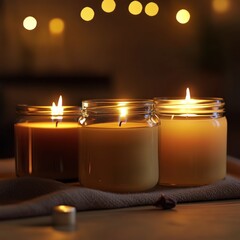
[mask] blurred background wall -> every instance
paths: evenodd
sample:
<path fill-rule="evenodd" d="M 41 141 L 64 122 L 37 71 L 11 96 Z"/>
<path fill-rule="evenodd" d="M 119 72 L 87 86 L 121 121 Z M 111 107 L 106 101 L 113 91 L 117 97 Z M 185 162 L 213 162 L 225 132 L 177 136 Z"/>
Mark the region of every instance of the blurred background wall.
<path fill-rule="evenodd" d="M 16 104 L 23 103 L 35 105 L 51 105 L 52 101 L 56 101 L 61 93 L 65 105 L 80 105 L 82 100 L 88 98 L 151 98 L 157 96 L 170 96 L 185 97 L 186 87 L 190 87 L 192 97 L 223 97 L 226 102 L 226 108 L 229 125 L 228 142 L 228 154 L 240 157 L 240 96 L 239 92 L 240 80 L 240 0 L 203 0 L 199 1 L 185 0 L 153 0 L 160 9 L 155 16 L 148 16 L 145 12 L 145 8 L 150 1 L 144 0 L 139 0 L 143 8 L 140 14 L 135 15 L 129 12 L 129 5 L 133 0 L 115 0 L 116 7 L 113 12 L 107 13 L 101 9 L 102 0 L 4 0 L 0 0 L 0 105 L 1 109 L 0 130 L 0 157 L 9 157 L 14 156 L 14 137 L 13 125 L 16 117 L 15 112 Z M 176 20 L 176 14 L 181 9 L 186 9 L 190 15 L 190 20 L 183 25 Z M 80 12 L 86 7 L 91 7 L 95 14 L 92 20 L 86 21 L 80 17 Z M 35 17 L 37 24 L 32 30 L 28 30 L 23 25 L 23 20 L 29 16 Z M 54 26 L 50 27 L 51 21 L 56 18 L 61 22 Z"/>

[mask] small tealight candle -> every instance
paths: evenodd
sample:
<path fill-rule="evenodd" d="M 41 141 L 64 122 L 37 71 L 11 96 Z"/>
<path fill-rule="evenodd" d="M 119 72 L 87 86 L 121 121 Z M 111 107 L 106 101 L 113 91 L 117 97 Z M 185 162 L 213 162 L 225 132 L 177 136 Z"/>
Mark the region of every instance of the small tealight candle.
<path fill-rule="evenodd" d="M 53 208 L 53 214 L 52 218 L 53 222 L 53 225 L 57 227 L 70 227 L 75 225 L 76 223 L 76 208 L 72 206 L 64 205 L 58 205 Z"/>
<path fill-rule="evenodd" d="M 224 113 L 224 102 L 222 98 L 209 98 L 191 99 L 189 89 L 187 89 L 186 99 L 177 99 L 155 98 L 155 102 L 156 110 L 161 122 L 159 129 L 159 185 L 187 186 L 196 186 L 209 184 L 226 177 L 226 159 L 227 137 L 227 122 Z"/>

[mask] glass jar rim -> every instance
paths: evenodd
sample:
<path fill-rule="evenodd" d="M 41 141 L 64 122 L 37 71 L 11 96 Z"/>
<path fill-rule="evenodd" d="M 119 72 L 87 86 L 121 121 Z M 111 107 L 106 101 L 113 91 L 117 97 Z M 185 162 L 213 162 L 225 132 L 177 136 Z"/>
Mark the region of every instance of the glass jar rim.
<path fill-rule="evenodd" d="M 93 99 L 83 100 L 82 103 L 82 107 L 83 111 L 91 112 L 91 113 L 95 114 L 99 113 L 100 114 L 112 114 L 117 111 L 115 110 L 117 109 L 126 107 L 127 109 L 128 107 L 129 113 L 127 114 L 133 114 L 137 113 L 139 114 L 148 112 L 148 113 L 153 111 L 154 103 L 153 99 L 133 99 L 125 98 L 127 99 L 121 98 L 118 99 Z M 118 111 L 116 114 L 118 114 L 119 115 Z"/>
<path fill-rule="evenodd" d="M 52 113 L 51 106 L 38 106 L 22 104 L 18 104 L 16 107 L 16 113 L 19 115 L 40 116 L 46 115 L 52 115 Z M 62 106 L 64 114 L 62 115 L 67 116 L 69 116 L 78 115 L 82 113 L 82 111 L 81 107 L 77 106 Z"/>
<path fill-rule="evenodd" d="M 189 100 L 199 100 L 199 102 L 214 101 L 224 101 L 224 99 L 220 97 L 199 97 L 197 98 L 192 98 Z M 153 100 L 154 102 L 159 100 L 164 101 L 181 100 L 185 100 L 185 98 L 177 97 L 154 97 Z"/>
<path fill-rule="evenodd" d="M 212 97 L 198 98 L 193 98 L 189 100 L 187 100 L 182 98 L 174 97 L 176 98 L 160 97 L 155 97 L 154 100 L 154 106 L 157 113 L 157 114 L 164 115 L 177 115 L 182 116 L 188 114 L 188 115 L 192 115 L 193 117 L 206 116 L 211 116 L 218 117 L 222 116 L 225 112 L 225 103 L 223 98 Z M 183 115 L 184 111 L 189 111 L 184 113 Z"/>
<path fill-rule="evenodd" d="M 153 99 L 137 99 L 123 98 L 119 98 L 113 99 L 115 98 L 111 98 L 109 99 L 86 99 L 82 101 L 82 103 L 86 103 L 89 102 L 93 104 L 94 105 L 101 105 L 105 104 L 114 105 L 117 103 L 135 104 L 144 104 L 153 103 Z"/>

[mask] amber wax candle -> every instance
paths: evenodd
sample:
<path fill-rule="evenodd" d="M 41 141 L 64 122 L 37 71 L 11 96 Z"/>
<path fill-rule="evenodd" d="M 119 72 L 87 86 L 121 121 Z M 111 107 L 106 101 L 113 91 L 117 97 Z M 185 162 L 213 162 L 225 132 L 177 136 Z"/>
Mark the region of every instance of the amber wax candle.
<path fill-rule="evenodd" d="M 187 186 L 196 186 L 209 184 L 221 179 L 224 179 L 226 175 L 226 162 L 227 140 L 227 122 L 224 113 L 224 101 L 220 98 L 213 98 L 191 99 L 189 90 L 188 88 L 186 99 L 177 99 L 155 98 L 155 104 L 156 110 L 161 122 L 159 129 L 159 185 Z"/>
<path fill-rule="evenodd" d="M 17 110 L 18 114 L 20 117 L 18 121 L 15 125 L 16 171 L 17 176 L 32 176 L 56 179 L 63 181 L 67 181 L 76 180 L 78 177 L 78 142 L 79 136 L 78 131 L 80 127 L 78 121 L 81 111 L 79 107 L 69 106 L 64 107 L 53 104 L 53 106 L 34 106 L 18 105 Z"/>

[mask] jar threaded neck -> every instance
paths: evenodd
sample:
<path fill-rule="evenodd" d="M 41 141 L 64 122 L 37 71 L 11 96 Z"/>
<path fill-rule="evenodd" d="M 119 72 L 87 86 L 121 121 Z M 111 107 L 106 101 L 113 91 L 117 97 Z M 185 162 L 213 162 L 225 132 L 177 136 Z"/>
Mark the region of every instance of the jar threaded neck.
<path fill-rule="evenodd" d="M 51 106 L 36 106 L 20 104 L 21 105 L 17 105 L 16 110 L 17 115 L 33 116 L 50 116 L 52 115 L 52 111 Z M 81 108 L 77 106 L 63 106 L 62 109 L 63 107 L 64 116 L 67 116 L 80 115 L 82 112 Z"/>
<path fill-rule="evenodd" d="M 223 99 L 221 98 L 206 98 L 192 99 L 189 101 L 183 99 L 177 98 L 172 99 L 168 98 L 154 98 L 154 104 L 155 110 L 158 115 L 163 117 L 166 116 L 173 116 L 184 117 L 188 116 L 195 117 L 212 117 L 216 118 L 224 116 L 225 112 L 225 103 Z"/>

